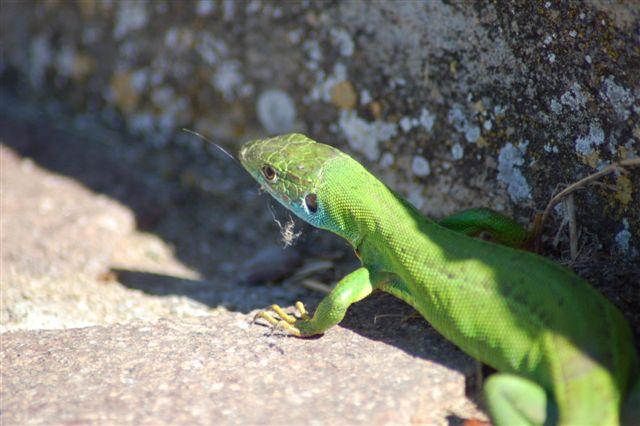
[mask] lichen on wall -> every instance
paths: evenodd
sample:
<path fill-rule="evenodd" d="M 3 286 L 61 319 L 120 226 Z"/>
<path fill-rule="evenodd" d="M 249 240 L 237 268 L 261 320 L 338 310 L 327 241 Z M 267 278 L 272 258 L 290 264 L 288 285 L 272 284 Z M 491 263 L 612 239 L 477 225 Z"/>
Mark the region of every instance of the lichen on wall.
<path fill-rule="evenodd" d="M 350 152 L 427 213 L 439 217 L 465 207 L 490 206 L 513 215 L 526 224 L 558 189 L 614 162 L 640 155 L 640 56 L 636 29 L 639 16 L 637 9 L 623 3 L 538 1 L 519 4 L 483 1 L 468 5 L 445 2 L 301 2 L 202 0 L 192 2 L 146 1 L 103 2 L 88 0 L 76 3 L 39 1 L 3 4 L 0 73 L 19 93 L 60 100 L 81 113 L 93 112 L 104 117 L 118 117 L 129 130 L 154 147 L 174 143 L 181 127 L 190 127 L 230 147 L 252 137 L 297 130 Z M 600 186 L 591 186 L 575 194 L 579 226 L 594 237 L 601 252 L 620 250 L 628 234 L 631 247 L 640 234 L 639 170 L 606 177 Z M 638 255 L 632 250 L 621 250 L 629 259 Z"/>

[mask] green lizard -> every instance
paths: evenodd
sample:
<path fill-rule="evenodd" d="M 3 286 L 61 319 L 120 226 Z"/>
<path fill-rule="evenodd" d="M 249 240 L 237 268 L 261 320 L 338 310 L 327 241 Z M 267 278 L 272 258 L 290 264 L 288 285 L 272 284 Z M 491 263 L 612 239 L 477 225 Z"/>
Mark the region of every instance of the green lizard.
<path fill-rule="evenodd" d="M 388 292 L 410 304 L 438 331 L 468 354 L 500 371 L 487 380 L 484 390 L 487 407 L 494 424 L 620 424 L 623 401 L 632 394 L 637 402 L 640 387 L 636 383 L 640 368 L 630 328 L 619 310 L 586 282 L 570 271 L 538 255 L 510 247 L 520 245 L 528 234 L 511 219 L 485 209 L 467 211 L 437 223 L 425 217 L 376 178 L 354 159 L 331 146 L 315 142 L 303 135 L 291 134 L 245 143 L 238 155 L 244 167 L 273 197 L 308 223 L 333 232 L 349 241 L 363 266 L 344 277 L 321 302 L 311 318 L 301 302 L 296 304 L 302 319 L 288 315 L 276 304 L 270 308 L 280 319 L 267 312 L 258 315 L 298 337 L 321 334 L 342 320 L 348 307 L 376 290 Z M 470 237 L 484 230 L 506 246 Z"/>

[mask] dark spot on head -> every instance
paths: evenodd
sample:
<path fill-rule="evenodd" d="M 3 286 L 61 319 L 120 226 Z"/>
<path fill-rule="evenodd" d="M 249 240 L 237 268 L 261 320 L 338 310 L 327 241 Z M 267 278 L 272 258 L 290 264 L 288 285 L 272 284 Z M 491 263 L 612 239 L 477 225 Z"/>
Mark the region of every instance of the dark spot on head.
<path fill-rule="evenodd" d="M 311 213 L 316 213 L 318 208 L 317 201 L 317 195 L 314 193 L 310 193 L 305 196 L 304 201 L 307 208 Z"/>

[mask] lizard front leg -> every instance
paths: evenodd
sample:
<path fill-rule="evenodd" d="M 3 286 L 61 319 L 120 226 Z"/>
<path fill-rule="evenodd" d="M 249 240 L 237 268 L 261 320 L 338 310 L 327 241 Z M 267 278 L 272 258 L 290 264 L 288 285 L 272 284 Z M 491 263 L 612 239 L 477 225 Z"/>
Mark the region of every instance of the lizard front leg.
<path fill-rule="evenodd" d="M 371 282 L 369 271 L 366 267 L 362 267 L 347 275 L 338 282 L 336 286 L 319 304 L 313 316 L 309 317 L 304 306 L 301 302 L 297 302 L 296 306 L 301 315 L 301 320 L 287 314 L 277 305 L 272 305 L 271 309 L 278 317 L 267 311 L 258 312 L 257 317 L 264 319 L 273 325 L 281 328 L 295 336 L 310 336 L 324 333 L 328 329 L 337 324 L 343 319 L 349 306 L 371 294 L 374 288 Z"/>

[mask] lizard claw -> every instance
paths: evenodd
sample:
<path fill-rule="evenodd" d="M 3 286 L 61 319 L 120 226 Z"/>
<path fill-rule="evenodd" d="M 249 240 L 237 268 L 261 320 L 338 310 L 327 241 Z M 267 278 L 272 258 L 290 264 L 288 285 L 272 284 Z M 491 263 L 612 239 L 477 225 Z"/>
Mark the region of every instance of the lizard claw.
<path fill-rule="evenodd" d="M 278 317 L 280 317 L 282 321 L 284 321 L 289 324 L 293 324 L 295 323 L 297 319 L 295 317 L 288 314 L 278 305 L 277 304 L 273 304 L 270 308 L 272 311 L 276 313 Z"/>
<path fill-rule="evenodd" d="M 290 334 L 297 336 L 301 336 L 301 332 L 299 328 L 294 325 L 298 319 L 295 317 L 286 313 L 279 305 L 274 304 L 270 306 L 270 310 L 264 310 L 257 313 L 254 320 L 259 318 L 263 319 L 276 328 L 282 329 Z M 307 311 L 302 302 L 298 301 L 295 306 L 302 320 L 305 321 L 310 318 Z"/>
<path fill-rule="evenodd" d="M 296 308 L 300 314 L 301 318 L 304 320 L 309 320 L 310 318 L 309 314 L 304 305 L 301 301 L 297 301 L 295 305 Z"/>

